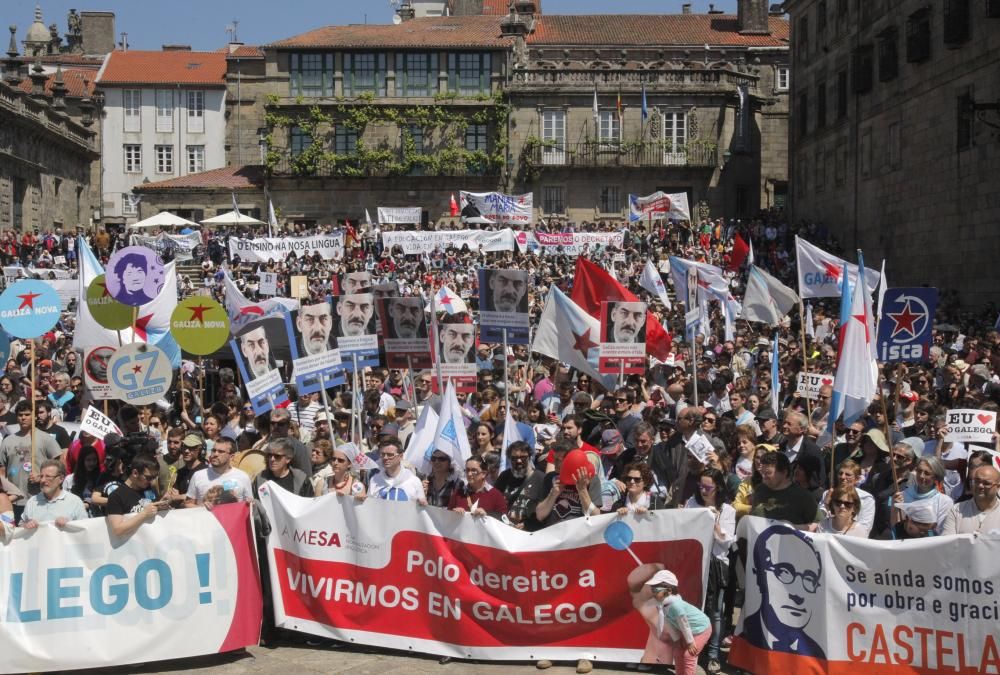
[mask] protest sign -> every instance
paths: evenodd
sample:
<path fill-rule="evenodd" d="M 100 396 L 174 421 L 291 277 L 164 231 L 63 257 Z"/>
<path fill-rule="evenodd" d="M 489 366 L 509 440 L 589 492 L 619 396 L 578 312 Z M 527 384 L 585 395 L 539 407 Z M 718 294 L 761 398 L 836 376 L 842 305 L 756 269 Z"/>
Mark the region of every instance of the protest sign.
<path fill-rule="evenodd" d="M 217 301 L 204 296 L 196 295 L 181 300 L 171 315 L 170 331 L 178 345 L 186 352 L 197 355 L 209 355 L 223 347 L 229 338 L 230 324 L 227 312 Z"/>
<path fill-rule="evenodd" d="M 115 347 L 109 346 L 100 346 L 86 349 L 83 358 L 83 371 L 85 384 L 93 399 L 98 400 L 108 400 L 116 398 L 109 381 L 108 372 L 108 364 L 115 351 Z"/>
<path fill-rule="evenodd" d="M 646 302 L 610 302 L 604 301 L 601 307 L 601 337 L 599 363 L 599 372 L 603 374 L 644 374 L 645 368 Z"/>
<path fill-rule="evenodd" d="M 229 343 L 256 415 L 259 415 L 288 400 L 283 380 L 277 368 L 274 345 L 280 342 L 284 344 L 288 339 L 286 319 L 286 311 L 256 321 L 247 327 Z"/>
<path fill-rule="evenodd" d="M 422 209 L 419 207 L 377 207 L 377 216 L 378 220 L 381 225 L 392 224 L 418 224 L 422 222 Z"/>
<path fill-rule="evenodd" d="M 173 368 L 170 359 L 162 349 L 146 343 L 132 343 L 116 349 L 108 364 L 109 382 L 115 397 L 133 405 L 149 405 L 165 397 L 170 390 L 173 376 Z"/>
<path fill-rule="evenodd" d="M 818 673 L 878 675 L 954 672 L 968 675 L 1000 672 L 1000 639 L 995 632 L 1000 611 L 994 598 L 1000 573 L 1000 539 L 996 534 L 926 537 L 902 541 L 880 541 L 846 536 L 804 533 L 785 524 L 754 517 L 741 519 L 738 536 L 747 538 L 746 589 L 745 602 L 728 664 L 753 673 Z"/>
<path fill-rule="evenodd" d="M 343 258 L 345 237 L 343 232 L 336 233 L 301 237 L 290 237 L 278 238 L 266 237 L 250 239 L 233 237 L 229 238 L 228 249 L 230 258 L 238 255 L 243 262 L 284 261 L 290 253 L 297 257 L 310 256 L 318 252 L 325 260 L 339 260 Z"/>
<path fill-rule="evenodd" d="M 187 234 L 179 234 L 161 233 L 155 236 L 150 236 L 138 234 L 132 234 L 129 241 L 130 245 L 152 249 L 162 258 L 170 258 L 179 262 L 194 260 L 196 250 L 202 243 L 200 232 L 191 232 Z"/>
<path fill-rule="evenodd" d="M 119 302 L 112 297 L 105 282 L 105 275 L 101 274 L 93 279 L 87 289 L 86 302 L 92 316 L 102 327 L 112 330 L 121 330 L 130 326 L 132 322 L 134 313 L 133 308 Z"/>
<path fill-rule="evenodd" d="M 833 375 L 813 373 L 799 372 L 797 381 L 796 395 L 811 400 L 817 400 L 819 395 L 820 387 L 828 385 L 832 387 L 835 379 Z"/>
<path fill-rule="evenodd" d="M 488 343 L 529 344 L 528 288 L 528 271 L 508 269 L 487 269 L 481 268 L 478 273 L 479 279 L 480 341 Z"/>
<path fill-rule="evenodd" d="M 332 336 L 333 317 L 331 305 L 326 302 L 310 305 L 305 305 L 285 316 L 285 326 L 291 351 L 293 366 L 293 376 L 299 393 L 312 393 L 342 384 L 345 380 L 340 351 L 335 346 L 335 341 Z"/>
<path fill-rule="evenodd" d="M 947 411 L 946 422 L 949 431 L 945 437 L 945 442 L 978 443 L 986 444 L 990 447 L 994 446 L 993 434 L 996 430 L 997 413 L 985 410 L 965 409 L 956 409 Z"/>
<path fill-rule="evenodd" d="M 473 251 L 512 251 L 517 245 L 517 239 L 513 230 L 506 229 L 497 231 L 475 230 L 409 231 L 400 231 L 382 232 L 382 241 L 384 249 L 391 250 L 398 245 L 406 255 L 427 253 L 452 247 L 456 249 L 468 248 Z"/>
<path fill-rule="evenodd" d="M 432 363 L 429 339 L 423 301 L 420 297 L 391 297 L 377 299 L 379 313 L 388 367 L 422 369 L 431 367 Z"/>
<path fill-rule="evenodd" d="M 261 415 L 280 405 L 288 400 L 285 386 L 280 371 L 273 369 L 260 376 L 250 380 L 245 380 L 245 387 L 255 415 Z"/>
<path fill-rule="evenodd" d="M 308 277 L 304 275 L 296 275 L 289 278 L 289 293 L 290 297 L 298 299 L 307 298 L 309 297 L 308 285 Z"/>
<path fill-rule="evenodd" d="M 436 391 L 444 392 L 448 381 L 453 381 L 458 393 L 472 393 L 476 391 L 478 369 L 475 360 L 475 325 L 456 318 L 460 315 L 446 316 L 444 321 L 438 326 L 437 343 L 434 347 L 434 364 L 440 363 L 438 369 L 441 375 L 440 382 L 435 378 Z"/>
<path fill-rule="evenodd" d="M 340 278 L 338 295 L 349 295 L 370 292 L 372 292 L 372 276 L 370 272 L 347 272 Z"/>
<path fill-rule="evenodd" d="M 102 441 L 108 433 L 114 433 L 122 436 L 120 428 L 108 417 L 92 406 L 88 406 L 82 416 L 80 430 L 90 434 Z"/>
<path fill-rule="evenodd" d="M 372 293 L 355 294 L 338 296 L 333 298 L 338 349 L 345 369 L 353 372 L 369 366 L 379 366 L 378 336 L 376 335 L 374 297 Z"/>
<path fill-rule="evenodd" d="M 60 301 L 55 291 L 50 284 L 37 280 L 21 280 L 7 287 L 0 296 L 0 323 L 5 331 L 14 337 L 25 339 L 37 338 L 53 328 L 59 319 L 61 308 Z"/>
<path fill-rule="evenodd" d="M 877 353 L 880 361 L 888 363 L 895 362 L 919 362 L 928 360 L 938 296 L 937 288 L 889 288 L 885 294 L 882 312 L 878 325 Z"/>
<path fill-rule="evenodd" d="M 463 218 L 471 218 L 480 217 L 485 218 L 495 223 L 504 225 L 517 224 L 525 226 L 530 225 L 532 221 L 533 199 L 533 192 L 520 195 L 508 195 L 497 192 L 476 193 L 464 191 L 460 191 L 460 198 L 461 214 Z"/>
<path fill-rule="evenodd" d="M 139 246 L 130 246 L 121 249 L 112 254 L 105 269 L 105 280 L 108 291 L 115 300 L 131 307 L 137 307 L 148 304 L 158 295 L 166 280 L 164 267 L 161 259 L 152 250 Z"/>
<path fill-rule="evenodd" d="M 267 545 L 277 626 L 363 644 L 456 657 L 494 660 L 597 659 L 604 661 L 639 661 L 651 631 L 634 606 L 626 577 L 636 568 L 634 555 L 645 563 L 663 563 L 678 576 L 682 597 L 699 607 L 703 599 L 714 521 L 708 509 L 658 510 L 640 518 L 609 515 L 567 521 L 534 533 L 516 530 L 492 518 L 475 518 L 442 509 L 407 508 L 391 501 L 374 499 L 361 503 L 332 494 L 313 500 L 300 498 L 269 482 L 258 492 L 272 526 Z"/>
<path fill-rule="evenodd" d="M 670 194 L 659 191 L 644 197 L 632 194 L 628 194 L 629 204 L 629 221 L 633 222 L 653 218 L 661 218 L 677 220 L 690 220 L 690 214 L 687 193 L 676 193 Z"/>
<path fill-rule="evenodd" d="M 124 540 L 112 536 L 103 518 L 71 522 L 64 530 L 45 522 L 35 530 L 17 529 L 11 542 L 0 547 L 0 568 L 10 592 L 0 595 L 0 611 L 7 620 L 0 622 L 0 672 L 35 672 L 100 668 L 219 653 L 257 645 L 262 615 L 261 593 L 246 504 L 230 504 L 212 509 L 181 509 L 158 516 Z"/>
<path fill-rule="evenodd" d="M 711 454 L 715 452 L 715 448 L 704 434 L 700 432 L 695 432 L 685 444 L 688 451 L 700 464 L 707 465 Z"/>
<path fill-rule="evenodd" d="M 278 276 L 276 273 L 262 272 L 258 274 L 259 286 L 259 295 L 273 296 L 277 294 L 277 286 Z"/>

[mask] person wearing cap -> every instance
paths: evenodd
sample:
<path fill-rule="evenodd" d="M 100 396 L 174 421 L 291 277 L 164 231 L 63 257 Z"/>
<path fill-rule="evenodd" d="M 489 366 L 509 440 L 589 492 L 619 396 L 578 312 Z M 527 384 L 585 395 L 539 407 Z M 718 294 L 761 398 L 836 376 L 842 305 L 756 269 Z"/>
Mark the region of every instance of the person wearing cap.
<path fill-rule="evenodd" d="M 313 419 L 314 426 L 311 442 L 314 443 L 321 440 L 327 440 L 332 441 L 331 430 L 331 422 L 333 417 L 328 411 L 320 409 L 315 415 Z"/>
<path fill-rule="evenodd" d="M 769 408 L 762 408 L 756 412 L 756 420 L 761 432 L 757 440 L 758 444 L 781 445 L 785 438 L 779 430 L 778 421 L 778 417 L 775 412 Z"/>
<path fill-rule="evenodd" d="M 932 455 L 928 455 L 919 458 L 913 472 L 913 479 L 908 486 L 893 495 L 893 506 L 904 503 L 924 502 L 932 508 L 935 514 L 935 531 L 938 535 L 943 528 L 945 520 L 954 503 L 950 497 L 942 493 L 938 486 L 944 480 L 945 469 L 940 459 Z M 894 508 L 890 522 L 894 525 L 898 522 L 900 515 L 898 508 Z"/>
<path fill-rule="evenodd" d="M 899 405 L 897 415 L 895 420 L 895 424 L 904 436 L 917 435 L 910 432 L 916 423 L 916 403 L 920 400 L 920 396 L 916 391 L 908 390 L 901 393 L 899 397 Z"/>
<path fill-rule="evenodd" d="M 398 435 L 405 448 L 415 428 L 415 418 L 413 412 L 413 404 L 404 398 L 400 398 L 395 401 L 394 415 L 395 414 L 394 420 L 399 429 Z"/>
<path fill-rule="evenodd" d="M 186 496 L 192 477 L 196 472 L 205 470 L 208 465 L 204 462 L 205 448 L 205 442 L 198 433 L 189 433 L 182 436 L 180 443 L 180 463 L 177 469 L 173 487 L 168 496 L 175 507 L 182 506 Z"/>
<path fill-rule="evenodd" d="M 658 562 L 639 566 L 628 575 L 627 582 L 633 605 L 647 623 L 650 635 L 640 663 L 674 665 L 676 675 L 694 675 L 697 671 L 698 657 L 712 634 L 711 624 L 708 616 L 698 608 L 683 600 L 679 592 L 679 582 L 675 574 Z"/>

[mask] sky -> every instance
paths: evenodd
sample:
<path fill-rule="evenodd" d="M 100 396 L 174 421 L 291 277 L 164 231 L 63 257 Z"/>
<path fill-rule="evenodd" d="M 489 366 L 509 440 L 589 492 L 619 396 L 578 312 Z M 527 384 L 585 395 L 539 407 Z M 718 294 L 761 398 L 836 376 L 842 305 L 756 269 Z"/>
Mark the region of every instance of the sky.
<path fill-rule="evenodd" d="M 129 48 L 158 50 L 164 44 L 186 44 L 197 50 L 214 50 L 228 43 L 227 26 L 238 20 L 238 40 L 247 44 L 266 44 L 326 25 L 358 23 L 390 23 L 393 12 L 388 0 L 286 0 L 280 3 L 268 0 L 41 0 L 44 24 L 57 23 L 61 34 L 66 32 L 66 17 L 71 7 L 81 11 L 113 11 L 116 15 L 116 32 L 127 32 Z M 548 14 L 579 14 L 626 13 L 641 14 L 680 13 L 682 0 L 542 0 L 543 11 Z M 36 0 L 1 0 L 0 5 L 0 26 L 18 25 L 18 46 L 33 18 Z M 736 0 L 714 0 L 715 8 L 735 14 Z M 709 1 L 705 0 L 690 0 L 696 12 L 708 12 Z M 9 35 L 4 31 L 0 48 L 5 50 Z"/>

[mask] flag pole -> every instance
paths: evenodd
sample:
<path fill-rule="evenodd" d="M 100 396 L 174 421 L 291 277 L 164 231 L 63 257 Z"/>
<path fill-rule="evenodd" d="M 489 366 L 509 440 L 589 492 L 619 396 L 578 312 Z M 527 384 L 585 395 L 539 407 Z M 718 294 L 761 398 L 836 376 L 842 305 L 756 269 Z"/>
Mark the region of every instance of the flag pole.
<path fill-rule="evenodd" d="M 508 354 L 507 327 L 502 328 L 503 344 L 504 382 L 504 398 L 505 410 L 509 416 L 510 413 L 509 396 L 509 377 Z"/>
<path fill-rule="evenodd" d="M 36 420 L 36 397 L 33 390 L 39 385 L 39 380 L 36 366 L 35 339 L 31 338 L 29 341 L 30 370 L 32 377 L 31 408 L 31 434 L 30 438 L 31 466 L 30 474 L 34 474 L 36 469 L 36 435 L 35 431 L 37 423 Z"/>
<path fill-rule="evenodd" d="M 803 371 L 808 374 L 808 356 L 806 346 L 805 323 L 805 316 L 802 297 L 800 293 L 798 304 L 800 315 L 800 336 L 802 349 L 803 363 Z M 811 399 L 806 395 L 807 418 L 810 425 L 812 421 L 812 410 Z M 831 450 L 831 464 L 833 463 L 832 448 Z"/>
<path fill-rule="evenodd" d="M 443 394 L 443 390 L 444 386 L 442 376 L 440 345 L 439 326 L 436 311 L 436 291 L 432 291 L 431 296 L 431 310 L 432 328 L 434 344 L 433 345 L 436 358 L 436 368 L 439 394 Z"/>
<path fill-rule="evenodd" d="M 886 398 L 884 394 L 880 390 L 880 396 L 882 407 L 884 422 L 884 427 L 886 442 L 890 449 L 890 466 L 892 471 L 894 491 L 898 490 L 898 478 L 895 463 L 892 457 L 892 447 L 890 427 L 887 413 Z M 884 383 L 885 381 L 884 371 L 879 374 Z"/>

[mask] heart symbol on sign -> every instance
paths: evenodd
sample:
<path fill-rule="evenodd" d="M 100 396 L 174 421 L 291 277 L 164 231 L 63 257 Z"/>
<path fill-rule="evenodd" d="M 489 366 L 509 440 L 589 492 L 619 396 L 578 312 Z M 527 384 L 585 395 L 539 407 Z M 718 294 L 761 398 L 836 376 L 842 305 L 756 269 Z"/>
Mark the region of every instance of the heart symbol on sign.
<path fill-rule="evenodd" d="M 985 425 L 989 423 L 993 420 L 993 416 L 989 414 L 978 414 L 977 417 L 980 422 Z"/>
<path fill-rule="evenodd" d="M 821 381 L 823 385 L 831 385 L 835 382 L 832 378 L 823 378 Z"/>

